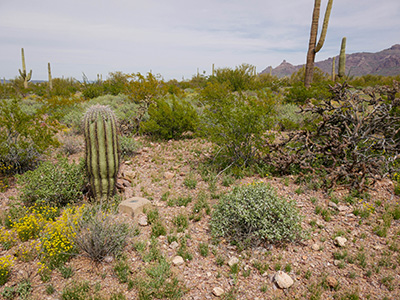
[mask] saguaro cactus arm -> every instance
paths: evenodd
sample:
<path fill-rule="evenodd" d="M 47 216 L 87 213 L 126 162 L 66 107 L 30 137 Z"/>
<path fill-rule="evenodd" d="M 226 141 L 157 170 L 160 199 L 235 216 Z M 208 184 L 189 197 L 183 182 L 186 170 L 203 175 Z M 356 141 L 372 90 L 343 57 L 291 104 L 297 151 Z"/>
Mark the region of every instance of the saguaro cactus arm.
<path fill-rule="evenodd" d="M 309 48 L 308 47 L 306 66 L 304 82 L 306 87 L 310 87 L 313 77 L 315 56 L 317 52 L 321 49 L 324 43 L 328 26 L 329 20 L 330 15 L 333 3 L 333 0 L 328 0 L 328 2 L 324 18 L 323 26 L 320 38 L 317 45 L 318 26 L 319 20 L 321 0 L 315 0 L 310 33 Z"/>
<path fill-rule="evenodd" d="M 341 48 L 339 58 L 338 76 L 341 78 L 345 76 L 345 72 L 346 56 L 346 51 L 345 53 L 346 45 L 346 37 L 343 37 L 342 40 L 341 44 Z"/>
<path fill-rule="evenodd" d="M 110 107 L 99 105 L 94 105 L 88 109 L 84 117 L 85 153 L 87 170 L 90 182 L 90 186 L 93 197 L 97 200 L 105 200 L 110 198 L 115 192 L 115 188 L 116 180 L 119 168 L 119 156 L 116 118 Z"/>

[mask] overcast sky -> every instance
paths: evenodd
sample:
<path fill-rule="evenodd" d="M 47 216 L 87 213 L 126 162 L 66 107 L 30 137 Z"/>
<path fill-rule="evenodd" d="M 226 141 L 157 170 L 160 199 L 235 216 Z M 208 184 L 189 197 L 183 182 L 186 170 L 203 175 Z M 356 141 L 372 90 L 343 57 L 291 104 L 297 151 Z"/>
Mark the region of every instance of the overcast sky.
<path fill-rule="evenodd" d="M 21 47 L 25 50 L 26 63 L 28 71 L 32 68 L 34 80 L 47 80 L 47 62 L 51 63 L 53 77 L 73 77 L 81 81 L 83 71 L 91 81 L 100 73 L 105 80 L 110 72 L 140 73 L 145 74 L 150 71 L 167 79 L 190 79 L 198 71 L 210 75 L 213 62 L 216 68 L 228 67 L 233 68 L 243 63 L 254 65 L 259 73 L 269 65 L 275 67 L 285 60 L 295 65 L 305 63 L 314 0 L 110 0 L 106 1 L 100 0 L 0 0 L 0 78 L 12 79 L 18 76 L 18 69 L 22 68 Z M 334 0 L 325 46 L 317 53 L 316 61 L 338 55 L 342 37 L 347 36 L 347 53 L 380 51 L 400 42 L 400 0 Z M 322 0 L 320 22 L 321 26 L 327 0 Z"/>

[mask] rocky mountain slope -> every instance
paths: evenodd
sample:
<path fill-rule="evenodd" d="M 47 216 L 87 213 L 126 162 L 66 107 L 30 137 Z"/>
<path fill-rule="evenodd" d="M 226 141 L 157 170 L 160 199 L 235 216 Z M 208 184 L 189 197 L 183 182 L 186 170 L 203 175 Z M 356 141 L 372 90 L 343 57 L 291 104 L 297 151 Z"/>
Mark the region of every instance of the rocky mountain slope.
<path fill-rule="evenodd" d="M 346 73 L 350 76 L 360 76 L 368 74 L 390 76 L 400 74 L 400 44 L 396 44 L 389 48 L 375 53 L 362 52 L 358 53 L 348 54 L 346 56 Z M 295 66 L 289 63 L 285 59 L 281 64 L 273 69 L 270 65 L 260 73 L 270 73 L 271 68 L 272 68 L 272 75 L 279 77 L 289 76 L 304 66 L 305 65 L 297 65 Z M 315 65 L 326 73 L 331 74 L 332 62 L 333 58 L 332 57 L 322 61 L 316 62 Z M 339 57 L 337 55 L 336 60 L 336 69 L 337 69 Z"/>

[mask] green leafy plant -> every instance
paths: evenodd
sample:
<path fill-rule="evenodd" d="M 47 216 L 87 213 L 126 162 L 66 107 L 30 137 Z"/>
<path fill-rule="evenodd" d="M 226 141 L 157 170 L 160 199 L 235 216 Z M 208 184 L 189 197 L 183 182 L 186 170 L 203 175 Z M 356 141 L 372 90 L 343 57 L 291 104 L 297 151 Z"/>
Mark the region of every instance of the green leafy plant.
<path fill-rule="evenodd" d="M 294 241 L 300 239 L 302 235 L 301 221 L 302 219 L 294 202 L 278 196 L 273 188 L 263 183 L 254 183 L 247 186 L 234 187 L 233 191 L 223 196 L 220 200 L 212 214 L 210 225 L 212 234 L 217 237 L 224 237 L 233 242 L 246 245 L 257 243 L 264 241 L 278 242 L 283 241 Z"/>
<path fill-rule="evenodd" d="M 14 260 L 12 256 L 8 255 L 0 258 L 0 286 L 4 285 L 8 280 L 10 276 L 11 268 L 13 266 L 14 262 Z"/>
<path fill-rule="evenodd" d="M 148 134 L 155 138 L 165 140 L 182 138 L 184 133 L 189 132 L 196 132 L 198 120 L 198 115 L 196 111 L 190 103 L 184 100 L 179 100 L 173 97 L 171 101 L 163 98 L 161 99 L 157 99 L 152 103 L 150 105 L 148 110 L 149 120 L 145 121 L 140 124 L 140 132 Z"/>
<path fill-rule="evenodd" d="M 252 96 L 242 93 L 235 94 L 227 92 L 223 84 L 214 83 L 216 84 L 210 84 L 202 91 L 201 100 L 204 104 L 204 111 L 202 117 L 201 126 L 203 135 L 218 146 L 219 148 L 215 154 L 214 161 L 221 167 L 225 167 L 229 165 L 244 166 L 252 165 L 262 154 L 269 150 L 265 146 L 266 139 L 272 139 L 272 134 L 268 134 L 268 129 L 271 129 L 273 124 L 271 115 L 274 113 L 274 105 L 272 95 L 261 93 Z"/>
<path fill-rule="evenodd" d="M 20 103 L 16 100 L 2 100 L 0 103 L 0 166 L 0 170 L 3 174 L 12 175 L 34 169 L 37 165 L 41 156 L 47 152 L 50 147 L 60 145 L 55 137 L 55 133 L 57 130 L 57 125 L 49 118 L 46 119 L 43 111 L 36 111 L 31 114 L 23 111 Z"/>
<path fill-rule="evenodd" d="M 70 164 L 66 158 L 59 159 L 54 165 L 51 161 L 42 162 L 36 170 L 29 171 L 18 177 L 18 184 L 22 185 L 21 190 L 21 200 L 27 205 L 32 205 L 36 203 L 45 203 L 54 206 L 63 206 L 69 203 L 73 203 L 79 201 L 83 196 L 83 188 L 85 184 L 85 174 L 83 161 L 79 164 L 72 163 Z"/>

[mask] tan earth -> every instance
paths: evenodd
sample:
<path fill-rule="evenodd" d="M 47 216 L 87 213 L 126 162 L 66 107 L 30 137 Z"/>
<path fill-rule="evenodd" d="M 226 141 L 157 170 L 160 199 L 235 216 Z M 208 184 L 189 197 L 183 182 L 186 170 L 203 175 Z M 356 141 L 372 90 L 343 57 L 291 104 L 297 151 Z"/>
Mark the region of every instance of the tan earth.
<path fill-rule="evenodd" d="M 205 194 L 211 207 L 219 201 L 211 197 L 210 184 L 203 179 L 200 164 L 211 152 L 212 144 L 196 139 L 153 143 L 138 137 L 142 146 L 136 155 L 122 164 L 120 172 L 120 183 L 127 185 L 122 192 L 124 199 L 134 196 L 147 198 L 159 212 L 160 218 L 167 229 L 167 235 L 188 236 L 187 250 L 192 256 L 192 260 L 177 259 L 177 243 L 168 243 L 168 236 L 159 236 L 158 241 L 159 249 L 171 264 L 171 269 L 186 290 L 182 299 L 379 299 L 400 299 L 400 220 L 392 220 L 385 237 L 379 237 L 373 229 L 383 224 L 382 216 L 386 205 L 398 205 L 400 197 L 394 195 L 393 183 L 389 180 L 378 182 L 366 200 L 375 209 L 366 219 L 353 214 L 354 209 L 362 209 L 366 202 L 348 204 L 344 199 L 349 192 L 342 188 L 336 188 L 330 196 L 323 189 L 313 190 L 306 185 L 294 184 L 295 177 L 277 178 L 262 178 L 255 176 L 232 180 L 221 175 L 217 181 L 213 195 L 228 192 L 234 185 L 242 185 L 255 181 L 270 183 L 282 196 L 295 200 L 304 218 L 302 225 L 309 233 L 309 238 L 300 242 L 281 245 L 264 244 L 254 248 L 241 251 L 223 240 L 215 245 L 209 229 L 210 215 L 203 214 L 199 221 L 190 220 L 188 228 L 184 233 L 177 233 L 172 219 L 179 214 L 190 215 L 200 194 Z M 75 281 L 88 281 L 97 295 L 104 297 L 118 291 L 128 299 L 138 299 L 138 289 L 125 283 L 120 283 L 113 270 L 116 260 L 111 258 L 98 265 L 83 256 L 77 256 L 66 263 L 74 272 L 72 278 L 64 279 L 59 270 L 54 270 L 48 282 L 42 282 L 37 273 L 37 261 L 19 262 L 13 267 L 10 280 L 0 290 L 1 294 L 7 287 L 16 286 L 25 278 L 29 278 L 33 288 L 28 299 L 60 299 L 63 289 Z M 133 246 L 139 241 L 150 244 L 151 225 L 138 226 L 127 214 L 122 214 L 121 219 L 140 229 L 140 235 L 130 238 L 124 252 L 130 271 L 130 277 L 133 281 L 144 276 L 144 271 L 149 264 L 144 262 L 141 255 Z M 5 212 L 10 202 L 10 197 L 16 197 L 19 189 L 15 185 L 0 195 L 1 210 Z M 274 279 L 278 271 L 284 271 L 294 282 L 288 289 L 279 288 Z M 185 207 L 168 206 L 165 200 L 168 191 L 168 199 L 191 196 L 193 200 Z M 237 259 L 238 273 L 233 272 L 228 263 L 233 258 Z M 199 246 L 208 243 L 209 251 L 205 257 L 201 255 Z M 17 247 L 7 250 L 1 249 L 0 255 L 14 255 Z M 316 211 L 331 212 L 330 220 L 320 212 L 316 215 Z M 45 291 L 50 284 L 55 288 L 51 295 Z M 196 187 L 189 188 L 185 179 L 190 179 Z M 82 156 L 81 152 L 71 157 L 71 161 Z M 338 199 L 335 204 L 331 199 Z"/>

